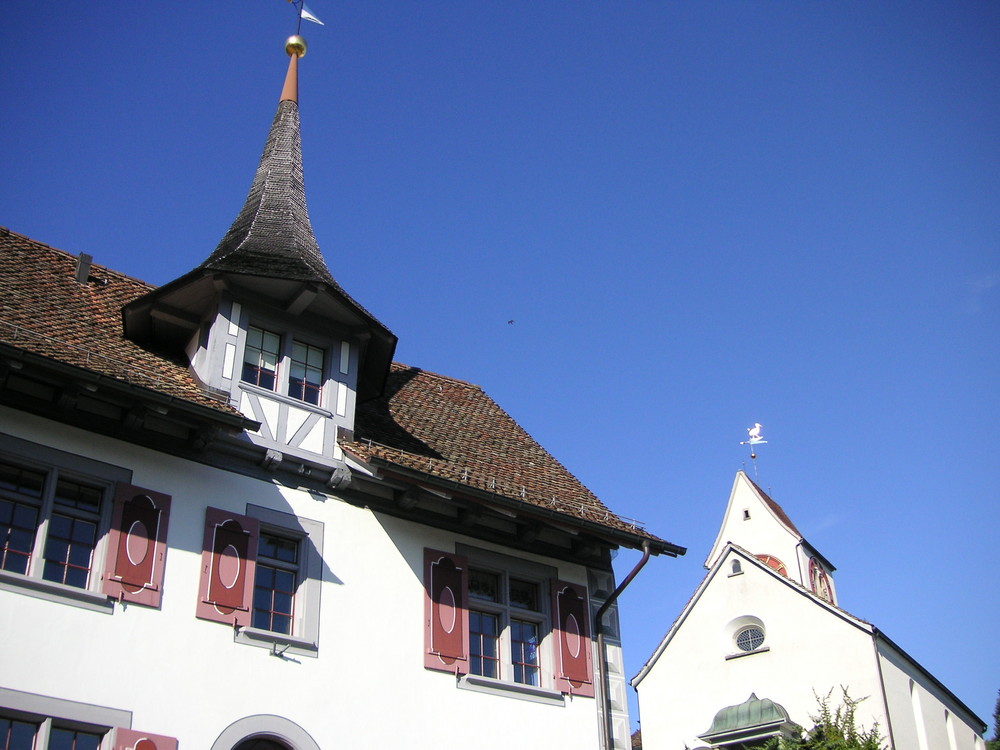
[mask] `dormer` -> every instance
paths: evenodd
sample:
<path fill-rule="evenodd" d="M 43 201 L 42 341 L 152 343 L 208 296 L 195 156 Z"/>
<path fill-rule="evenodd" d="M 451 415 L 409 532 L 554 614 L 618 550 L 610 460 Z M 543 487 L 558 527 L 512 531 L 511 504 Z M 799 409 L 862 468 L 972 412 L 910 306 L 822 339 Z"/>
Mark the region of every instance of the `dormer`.
<path fill-rule="evenodd" d="M 329 467 L 341 464 L 337 432 L 353 433 L 356 403 L 381 395 L 395 348 L 397 337 L 344 291 L 331 275 L 316 243 L 306 207 L 297 96 L 298 59 L 304 52 L 304 43 L 294 36 L 285 47 L 291 58 L 278 106 L 248 197 L 232 225 L 210 256 L 194 270 L 125 306 L 122 313 L 126 337 L 169 356 L 186 361 L 194 375 L 207 386 L 226 395 L 243 414 L 262 425 L 256 433 L 246 433 L 243 437 L 278 459 L 287 456 Z"/>

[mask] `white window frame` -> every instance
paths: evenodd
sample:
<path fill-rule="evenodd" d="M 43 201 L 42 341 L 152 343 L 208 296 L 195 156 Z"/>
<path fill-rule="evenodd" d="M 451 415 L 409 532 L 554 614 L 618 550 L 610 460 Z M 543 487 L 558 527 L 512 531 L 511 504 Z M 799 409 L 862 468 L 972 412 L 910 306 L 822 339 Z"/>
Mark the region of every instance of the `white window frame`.
<path fill-rule="evenodd" d="M 289 403 L 309 409 L 330 410 L 329 404 L 336 398 L 330 383 L 336 382 L 332 360 L 335 341 L 323 342 L 284 326 L 276 325 L 267 320 L 250 319 L 240 330 L 238 373 L 234 373 L 234 381 L 244 388 L 249 388 L 261 393 L 276 394 L 289 400 Z M 270 389 L 242 378 L 247 348 L 247 336 L 251 327 L 279 337 L 279 346 L 275 377 L 275 387 Z M 322 375 L 318 403 L 314 404 L 306 400 L 290 395 L 290 382 L 293 345 L 296 343 L 321 350 L 323 354 Z"/>
<path fill-rule="evenodd" d="M 247 504 L 245 515 L 260 521 L 260 534 L 266 533 L 298 541 L 298 577 L 293 607 L 292 633 L 288 634 L 252 627 L 240 628 L 233 637 L 237 643 L 270 649 L 276 656 L 293 655 L 314 657 L 318 655 L 320 615 L 320 601 L 322 585 L 324 525 L 320 522 L 257 505 Z"/>
<path fill-rule="evenodd" d="M 499 677 L 493 678 L 470 673 L 462 677 L 458 687 L 533 700 L 556 705 L 564 705 L 564 698 L 554 684 L 556 636 L 553 632 L 551 612 L 551 582 L 558 579 L 558 570 L 553 567 L 457 543 L 455 552 L 467 559 L 469 571 L 477 570 L 500 575 L 503 602 L 491 602 L 475 598 L 468 592 L 466 606 L 470 614 L 474 611 L 496 614 L 501 618 L 498 641 Z M 539 686 L 514 681 L 511 653 L 510 618 L 537 623 L 539 627 L 538 661 Z M 510 578 L 526 581 L 538 585 L 539 611 L 522 609 L 508 603 Z M 473 637 L 470 626 L 469 640 Z"/>
<path fill-rule="evenodd" d="M 0 590 L 13 591 L 48 600 L 72 604 L 87 609 L 109 613 L 113 612 L 113 604 L 102 591 L 102 578 L 104 571 L 111 517 L 114 503 L 114 488 L 117 483 L 130 483 L 132 474 L 129 470 L 0 433 L 0 460 L 46 474 L 41 498 L 25 498 L 14 491 L 0 490 L 0 497 L 39 506 L 39 518 L 27 573 L 0 570 Z M 87 587 L 83 588 L 43 579 L 45 545 L 54 505 L 54 492 L 59 476 L 102 489 L 102 494 L 97 521 L 96 543 L 93 550 Z"/>

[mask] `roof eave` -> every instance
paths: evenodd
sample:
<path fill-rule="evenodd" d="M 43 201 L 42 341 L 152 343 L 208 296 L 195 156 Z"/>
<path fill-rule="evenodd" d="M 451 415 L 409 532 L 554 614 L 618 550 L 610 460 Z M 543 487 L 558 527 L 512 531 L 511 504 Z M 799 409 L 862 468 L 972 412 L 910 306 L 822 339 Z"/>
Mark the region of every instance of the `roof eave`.
<path fill-rule="evenodd" d="M 432 474 L 405 467 L 375 456 L 365 458 L 353 456 L 359 460 L 370 465 L 390 469 L 395 474 L 453 491 L 457 490 L 468 497 L 490 503 L 507 510 L 512 510 L 526 516 L 545 518 L 579 530 L 626 548 L 639 549 L 648 543 L 651 554 L 675 557 L 684 555 L 687 549 L 650 535 L 638 533 L 631 533 L 574 516 L 554 509 L 544 508 L 449 480 L 445 480 Z"/>

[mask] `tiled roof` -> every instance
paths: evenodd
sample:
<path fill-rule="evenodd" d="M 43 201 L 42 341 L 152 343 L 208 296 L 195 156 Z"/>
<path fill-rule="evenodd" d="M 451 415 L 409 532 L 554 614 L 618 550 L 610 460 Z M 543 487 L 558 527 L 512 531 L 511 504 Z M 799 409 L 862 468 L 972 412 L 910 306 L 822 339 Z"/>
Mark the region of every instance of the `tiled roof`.
<path fill-rule="evenodd" d="M 776 502 L 755 483 L 747 477 L 747 479 L 758 493 L 763 501 L 771 510 L 775 515 L 787 528 L 801 539 L 802 535 L 780 505 Z"/>
<path fill-rule="evenodd" d="M 122 333 L 121 308 L 127 302 L 152 290 L 149 285 L 96 264 L 91 267 L 89 284 L 75 281 L 77 258 L 0 226 L 0 342 L 14 347 L 117 380 L 177 398 L 233 416 L 238 414 L 225 399 L 212 394 L 195 381 L 185 364 L 166 359 L 125 339 Z"/>
<path fill-rule="evenodd" d="M 511 418 L 478 386 L 397 363 L 392 366 L 384 397 L 358 406 L 354 442 L 341 444 L 345 450 L 364 461 L 375 459 L 437 479 L 518 501 L 656 541 L 662 541 L 641 529 L 637 522 L 617 516 Z"/>
<path fill-rule="evenodd" d="M 479 386 L 394 363 L 382 396 L 358 405 L 354 441 L 343 443 L 344 449 L 363 461 L 379 461 L 441 481 L 535 506 L 570 522 L 577 520 L 656 543 L 659 549 L 677 553 L 680 549 L 642 530 L 637 523 L 616 515 L 518 425 Z M 228 404 L 203 388 L 192 377 L 186 365 L 145 349 L 122 336 L 121 309 L 125 304 L 152 291 L 154 287 L 94 263 L 87 285 L 74 280 L 78 258 L 0 227 L 0 341 L 23 350 L 232 415 L 237 414 Z"/>

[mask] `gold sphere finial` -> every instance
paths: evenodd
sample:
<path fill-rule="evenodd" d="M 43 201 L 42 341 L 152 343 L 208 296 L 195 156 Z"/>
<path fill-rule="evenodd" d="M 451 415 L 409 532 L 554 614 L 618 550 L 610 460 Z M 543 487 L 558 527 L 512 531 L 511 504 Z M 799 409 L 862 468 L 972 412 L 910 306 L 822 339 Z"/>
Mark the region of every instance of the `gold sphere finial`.
<path fill-rule="evenodd" d="M 297 34 L 287 38 L 285 45 L 285 51 L 290 56 L 295 55 L 302 58 L 306 53 L 307 49 L 307 45 L 305 39 L 301 36 Z"/>

